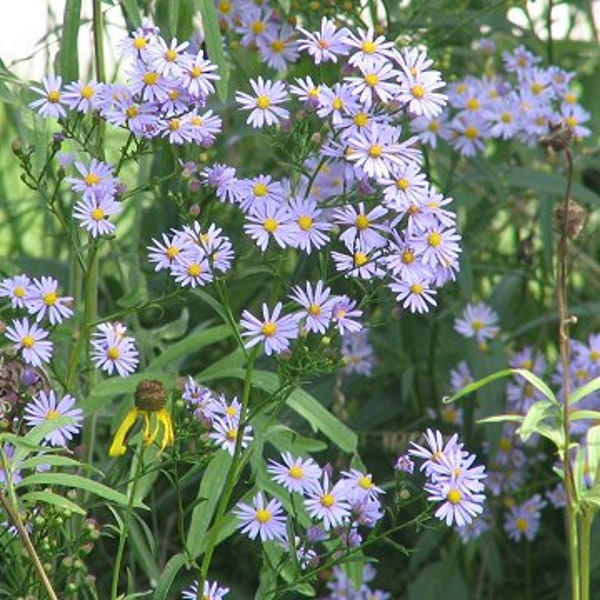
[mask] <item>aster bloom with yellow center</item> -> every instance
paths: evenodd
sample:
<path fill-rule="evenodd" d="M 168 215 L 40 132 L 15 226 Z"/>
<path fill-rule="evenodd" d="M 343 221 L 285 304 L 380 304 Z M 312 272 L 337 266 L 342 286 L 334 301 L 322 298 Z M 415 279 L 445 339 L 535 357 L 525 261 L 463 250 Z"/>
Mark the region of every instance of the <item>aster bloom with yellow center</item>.
<path fill-rule="evenodd" d="M 341 481 L 345 483 L 347 492 L 351 502 L 362 502 L 367 498 L 375 500 L 381 494 L 385 492 L 382 489 L 374 484 L 370 473 L 365 473 L 357 469 L 350 469 L 350 471 L 342 471 L 343 478 Z"/>
<path fill-rule="evenodd" d="M 307 52 L 312 57 L 314 64 L 318 65 L 322 62 L 337 62 L 338 56 L 344 56 L 348 54 L 349 50 L 348 46 L 342 41 L 349 33 L 345 27 L 338 30 L 333 21 L 322 16 L 320 31 L 310 32 L 300 27 L 296 27 L 304 36 L 299 45 L 299 50 Z"/>
<path fill-rule="evenodd" d="M 240 414 L 234 415 L 227 414 L 220 416 L 214 416 L 213 412 L 211 418 L 211 431 L 208 437 L 213 440 L 216 444 L 233 456 L 239 438 L 240 448 L 243 449 L 247 448 L 253 440 L 252 431 L 252 427 L 247 424 L 243 426 L 243 432 L 240 434 Z"/>
<path fill-rule="evenodd" d="M 184 69 L 184 51 L 189 46 L 189 42 L 178 43 L 177 38 L 173 38 L 169 44 L 160 36 L 158 36 L 155 43 L 150 47 L 148 61 L 152 68 L 161 75 L 167 77 L 178 77 Z"/>
<path fill-rule="evenodd" d="M 266 125 L 278 125 L 280 121 L 289 117 L 289 111 L 279 105 L 283 103 L 288 97 L 285 84 L 280 81 L 273 82 L 268 80 L 264 80 L 259 76 L 257 80 L 250 80 L 250 84 L 254 92 L 254 96 L 241 92 L 236 92 L 236 100 L 241 106 L 242 110 L 247 110 L 251 111 L 247 121 L 250 126 L 254 128 L 260 128 Z"/>
<path fill-rule="evenodd" d="M 53 342 L 46 339 L 49 333 L 34 323 L 30 324 L 28 318 L 19 319 L 13 320 L 4 333 L 6 338 L 15 343 L 16 349 L 20 352 L 22 357 L 25 362 L 35 367 L 38 367 L 50 361 L 52 357 L 54 346 Z"/>
<path fill-rule="evenodd" d="M 149 251 L 148 260 L 155 265 L 154 270 L 159 271 L 165 269 L 169 269 L 182 253 L 191 247 L 192 243 L 187 236 L 181 234 L 181 233 L 170 236 L 164 233 L 162 235 L 162 242 L 155 238 L 152 240 L 154 245 L 146 247 Z"/>
<path fill-rule="evenodd" d="M 205 98 L 215 92 L 214 82 L 221 78 L 216 72 L 217 66 L 205 57 L 204 53 L 201 49 L 195 56 L 186 53 L 183 59 L 183 68 L 181 76 L 182 87 L 193 97 L 200 99 Z"/>
<path fill-rule="evenodd" d="M 318 482 L 322 475 L 322 468 L 311 458 L 294 457 L 290 452 L 283 452 L 281 456 L 283 460 L 283 464 L 271 459 L 269 461 L 270 465 L 267 467 L 267 471 L 271 474 L 274 481 L 282 486 L 287 490 L 291 492 L 304 493 L 311 489 L 314 484 Z"/>
<path fill-rule="evenodd" d="M 248 339 L 245 345 L 246 349 L 250 348 L 261 342 L 264 342 L 265 348 L 265 354 L 269 356 L 274 352 L 279 353 L 289 348 L 290 341 L 298 337 L 298 324 L 296 315 L 287 315 L 281 316 L 281 312 L 283 307 L 281 302 L 278 302 L 271 313 L 265 303 L 262 307 L 262 320 L 251 314 L 248 310 L 244 310 L 242 314 L 241 323 L 242 331 L 241 336 Z"/>
<path fill-rule="evenodd" d="M 96 195 L 113 195 L 116 191 L 118 180 L 114 175 L 112 166 L 96 159 L 91 159 L 89 166 L 79 161 L 75 161 L 75 167 L 82 177 L 67 177 L 65 180 L 71 184 L 71 190 L 83 193 L 84 197 L 90 197 Z"/>
<path fill-rule="evenodd" d="M 139 417 L 143 417 L 144 426 L 143 431 L 143 442 L 146 447 L 156 442 L 161 452 L 174 442 L 174 431 L 170 413 L 166 407 L 168 394 L 163 384 L 157 380 L 143 380 L 138 384 L 135 394 L 135 405 L 126 415 L 116 432 L 109 450 L 109 456 L 114 457 L 124 454 L 127 449 L 125 438 Z"/>
<path fill-rule="evenodd" d="M 518 542 L 524 538 L 531 541 L 536 537 L 541 521 L 541 509 L 545 507 L 547 503 L 539 494 L 536 494 L 520 505 L 512 506 L 505 515 L 504 524 L 504 528 L 510 538 Z"/>
<path fill-rule="evenodd" d="M 198 247 L 194 247 L 179 257 L 170 267 L 170 271 L 176 282 L 183 286 L 189 286 L 193 288 L 205 285 L 213 280 L 213 273 L 209 262 L 205 252 Z"/>
<path fill-rule="evenodd" d="M 33 292 L 32 281 L 27 275 L 21 274 L 23 275 L 17 275 L 11 278 L 7 278 L 0 281 L 0 298 L 2 297 L 9 298 L 12 308 L 24 308 L 28 296 Z"/>
<path fill-rule="evenodd" d="M 427 274 L 416 272 L 418 271 L 406 271 L 401 279 L 397 277 L 393 277 L 389 287 L 392 292 L 396 294 L 396 300 L 401 303 L 403 308 L 407 309 L 414 313 L 424 313 L 429 311 L 431 307 L 437 304 L 435 297 L 436 291 L 432 286 L 432 282 Z"/>
<path fill-rule="evenodd" d="M 72 306 L 73 298 L 66 296 L 59 296 L 58 291 L 58 281 L 50 277 L 43 276 L 39 279 L 34 279 L 33 286 L 25 304 L 29 313 L 36 316 L 37 322 L 47 316 L 51 324 L 55 325 L 70 317 L 73 313 Z"/>
<path fill-rule="evenodd" d="M 333 528 L 347 523 L 350 517 L 350 505 L 345 484 L 342 480 L 338 481 L 335 485 L 331 486 L 328 474 L 324 473 L 322 481 L 317 481 L 306 493 L 306 498 L 304 502 L 305 507 L 311 517 L 321 520 L 326 531 Z"/>
<path fill-rule="evenodd" d="M 359 28 L 355 31 L 349 30 L 347 35 L 341 40 L 349 47 L 351 54 L 348 63 L 359 68 L 366 66 L 372 66 L 387 62 L 390 59 L 395 59 L 397 51 L 394 42 L 389 41 L 382 35 L 375 36 L 375 30 L 370 26 L 367 30 Z"/>
<path fill-rule="evenodd" d="M 74 408 L 75 400 L 71 395 L 65 395 L 58 401 L 54 390 L 47 392 L 41 389 L 25 407 L 24 420 L 27 425 L 31 427 L 55 420 L 60 417 L 67 417 L 69 421 L 44 436 L 44 442 L 53 446 L 65 446 L 80 431 L 83 420 L 83 413 L 81 409 Z"/>
<path fill-rule="evenodd" d="M 323 281 L 319 280 L 315 285 L 314 290 L 311 283 L 307 281 L 305 290 L 299 286 L 295 286 L 290 297 L 302 306 L 303 310 L 297 314 L 298 320 L 303 319 L 306 329 L 315 333 L 325 334 L 325 333 L 331 322 L 332 316 L 332 307 L 336 300 L 331 294 L 330 288 L 325 288 Z"/>
<path fill-rule="evenodd" d="M 233 512 L 240 521 L 238 528 L 252 540 L 258 536 L 264 542 L 268 540 L 274 540 L 285 541 L 287 537 L 286 526 L 287 517 L 280 502 L 276 499 L 272 499 L 267 502 L 267 498 L 259 491 L 254 497 L 251 505 L 241 502 L 239 502 Z"/>
<path fill-rule="evenodd" d="M 102 87 L 94 79 L 87 82 L 77 81 L 79 82 L 73 82 L 66 86 L 65 91 L 62 97 L 65 104 L 71 109 L 85 114 L 93 111 L 98 105 L 98 100 L 99 92 Z"/>
<path fill-rule="evenodd" d="M 73 207 L 73 217 L 80 222 L 80 226 L 87 230 L 92 237 L 96 237 L 113 233 L 115 229 L 115 224 L 109 221 L 109 217 L 119 214 L 122 209 L 121 204 L 115 201 L 111 194 L 99 192 L 90 195 L 86 195 Z"/>
<path fill-rule="evenodd" d="M 445 522 L 447 526 L 451 526 L 455 524 L 460 527 L 467 525 L 475 518 L 483 512 L 483 504 L 485 500 L 485 494 L 472 493 L 458 482 L 452 482 L 444 480 L 434 483 L 426 484 L 425 489 L 429 493 L 428 500 L 434 502 L 441 502 L 441 504 L 434 514 L 439 519 Z"/>
<path fill-rule="evenodd" d="M 498 314 L 490 307 L 482 302 L 475 304 L 467 304 L 460 318 L 456 318 L 454 326 L 455 330 L 462 335 L 468 338 L 474 337 L 480 344 L 484 344 L 488 340 L 492 339 L 499 333 L 498 320 Z"/>
<path fill-rule="evenodd" d="M 134 338 L 130 336 L 125 335 L 126 327 L 119 323 L 105 323 L 98 326 L 92 336 L 92 360 L 96 367 L 111 375 L 115 372 L 124 378 L 136 370 L 139 360 Z"/>
<path fill-rule="evenodd" d="M 388 213 L 387 209 L 381 206 L 376 206 L 367 212 L 363 202 L 359 202 L 357 207 L 350 205 L 346 205 L 336 210 L 333 216 L 333 222 L 345 227 L 340 238 L 349 250 L 356 249 L 357 239 L 364 248 L 378 248 L 386 245 L 386 237 L 383 235 L 389 231 L 389 226 L 387 222 L 382 222 L 382 218 Z"/>
<path fill-rule="evenodd" d="M 381 63 L 361 65 L 361 76 L 351 77 L 347 77 L 346 80 L 349 84 L 353 95 L 358 98 L 364 109 L 369 109 L 378 102 L 386 103 L 399 94 L 401 89 L 396 80 L 400 73 L 396 70 L 390 62 L 381 62 Z"/>
<path fill-rule="evenodd" d="M 217 582 L 204 581 L 203 594 L 200 596 L 201 600 L 224 600 L 225 595 L 229 593 L 229 588 L 219 586 Z M 191 585 L 191 586 L 182 592 L 182 600 L 198 600 L 198 584 L 195 580 Z"/>
<path fill-rule="evenodd" d="M 40 115 L 44 117 L 57 119 L 61 117 L 66 117 L 66 111 L 62 103 L 63 102 L 61 86 L 62 86 L 62 78 L 59 76 L 49 75 L 44 77 L 42 82 L 43 88 L 33 87 L 30 89 L 43 97 L 29 104 L 29 107 L 37 110 Z"/>
<path fill-rule="evenodd" d="M 332 227 L 330 223 L 323 217 L 323 213 L 318 207 L 316 200 L 310 198 L 306 199 L 292 198 L 289 204 L 289 210 L 293 220 L 295 221 L 295 246 L 309 255 L 313 249 L 318 249 L 325 245 L 329 242 L 329 237 L 327 233 Z"/>
<path fill-rule="evenodd" d="M 244 225 L 244 232 L 252 238 L 263 252 L 267 249 L 269 242 L 273 241 L 281 248 L 292 247 L 296 245 L 296 234 L 297 228 L 295 224 L 291 213 L 287 205 L 281 204 L 276 201 L 270 199 L 257 203 L 251 208 L 246 216 L 246 222 Z"/>

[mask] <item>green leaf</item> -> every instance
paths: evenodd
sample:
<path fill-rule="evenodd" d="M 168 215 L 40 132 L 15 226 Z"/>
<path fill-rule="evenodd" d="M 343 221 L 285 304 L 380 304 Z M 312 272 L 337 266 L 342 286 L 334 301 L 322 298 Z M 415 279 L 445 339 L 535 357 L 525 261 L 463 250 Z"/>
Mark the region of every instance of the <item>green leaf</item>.
<path fill-rule="evenodd" d="M 305 437 L 280 423 L 277 423 L 270 426 L 265 433 L 265 439 L 280 451 L 289 451 L 296 455 L 307 455 L 326 450 L 328 446 L 325 442 Z"/>
<path fill-rule="evenodd" d="M 572 411 L 569 415 L 569 421 L 586 420 L 600 420 L 600 411 L 590 410 L 578 410 Z"/>
<path fill-rule="evenodd" d="M 586 436 L 587 448 L 587 456 L 589 472 L 594 482 L 598 481 L 598 469 L 600 462 L 600 425 L 595 425 L 589 429 Z"/>
<path fill-rule="evenodd" d="M 217 65 L 220 78 L 216 83 L 217 91 L 220 99 L 224 104 L 228 98 L 229 69 L 225 57 L 216 8 L 212 0 L 198 0 L 199 8 L 201 12 L 207 52 L 209 59 Z"/>
<path fill-rule="evenodd" d="M 60 45 L 59 66 L 61 75 L 65 83 L 71 82 L 77 80 L 79 75 L 78 62 L 78 35 L 80 27 L 81 9 L 81 0 L 66 0 L 64 12 L 62 33 Z"/>
<path fill-rule="evenodd" d="M 19 469 L 35 469 L 40 466 L 44 465 L 45 466 L 70 467 L 77 468 L 82 467 L 82 464 L 78 461 L 69 457 L 51 454 L 40 454 L 24 460 L 19 465 Z"/>
<path fill-rule="evenodd" d="M 177 371 L 180 361 L 204 347 L 232 336 L 232 329 L 227 325 L 220 325 L 193 333 L 188 335 L 182 340 L 169 346 L 167 350 L 151 361 L 148 366 L 148 370 L 161 370 L 168 366 L 170 371 Z"/>
<path fill-rule="evenodd" d="M 490 423 L 507 422 L 514 422 L 521 423 L 524 417 L 521 415 L 517 415 L 501 414 L 503 415 L 498 415 L 482 418 L 475 421 L 480 424 Z"/>
<path fill-rule="evenodd" d="M 518 432 L 522 440 L 525 441 L 534 433 L 538 431 L 537 426 L 538 428 L 539 423 L 552 414 L 555 408 L 552 402 L 540 400 L 534 403 L 530 408 L 524 418 Z"/>
<path fill-rule="evenodd" d="M 314 432 L 320 431 L 345 452 L 352 453 L 356 452 L 358 439 L 357 435 L 322 405 L 319 401 L 302 389 L 297 388 L 288 396 L 287 405 L 310 424 Z M 272 393 L 278 390 L 280 386 L 278 376 L 273 373 L 261 370 L 253 372 L 253 383 L 265 391 Z M 242 379 L 245 373 L 242 370 Z"/>
<path fill-rule="evenodd" d="M 15 486 L 17 489 L 24 488 L 35 485 L 48 486 L 63 486 L 78 489 L 82 489 L 111 502 L 125 506 L 129 505 L 127 496 L 103 484 L 78 475 L 61 473 L 36 473 L 25 477 Z M 149 508 L 141 503 L 133 503 L 138 508 Z"/>
<path fill-rule="evenodd" d="M 124 13 L 129 26 L 133 28 L 137 28 L 141 26 L 142 22 L 141 16 L 136 0 L 118 0 Z"/>
<path fill-rule="evenodd" d="M 576 390 L 576 391 L 569 395 L 569 406 L 572 406 L 580 401 L 587 396 L 596 391 L 600 388 L 600 377 L 597 377 L 592 380 Z"/>
<path fill-rule="evenodd" d="M 488 384 L 499 379 L 505 378 L 513 375 L 515 369 L 506 369 L 491 374 L 477 381 L 470 383 L 453 395 L 449 397 L 445 397 L 442 399 L 444 403 L 451 403 L 461 398 L 478 390 Z"/>
<path fill-rule="evenodd" d="M 512 370 L 515 375 L 519 375 L 526 379 L 530 383 L 537 389 L 549 400 L 556 405 L 560 404 L 552 391 L 544 382 L 533 373 L 526 369 L 514 369 Z"/>
<path fill-rule="evenodd" d="M 13 464 L 19 464 L 23 462 L 29 453 L 42 450 L 49 451 L 48 447 L 42 446 L 42 442 L 46 436 L 58 429 L 67 425 L 75 422 L 71 417 L 61 416 L 55 419 L 47 420 L 31 429 L 25 436 L 11 436 L 10 441 L 16 447 L 12 459 Z"/>
<path fill-rule="evenodd" d="M 85 515 L 87 514 L 85 510 L 72 501 L 60 495 L 47 491 L 31 491 L 20 496 L 20 500 L 27 506 L 39 503 L 48 504 L 60 508 L 69 510 L 74 513 Z"/>
<path fill-rule="evenodd" d="M 157 583 L 155 591 L 153 596 L 153 600 L 167 600 L 172 583 L 179 572 L 188 562 L 186 555 L 182 553 L 178 553 L 171 557 L 163 569 Z"/>
<path fill-rule="evenodd" d="M 217 451 L 207 468 L 202 478 L 197 495 L 197 504 L 193 510 L 188 532 L 186 546 L 191 555 L 195 557 L 201 553 L 206 542 L 206 535 L 223 490 L 232 459 L 227 451 Z"/>
<path fill-rule="evenodd" d="M 278 2 L 284 12 L 284 13 L 289 14 L 291 6 L 291 0 L 278 0 Z"/>

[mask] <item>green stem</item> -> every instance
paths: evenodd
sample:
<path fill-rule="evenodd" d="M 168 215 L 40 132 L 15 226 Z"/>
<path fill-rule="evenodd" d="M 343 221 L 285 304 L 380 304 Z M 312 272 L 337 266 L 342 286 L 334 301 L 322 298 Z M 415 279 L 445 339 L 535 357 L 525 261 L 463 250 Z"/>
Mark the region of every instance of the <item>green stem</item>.
<path fill-rule="evenodd" d="M 101 0 L 92 0 L 93 4 L 93 26 L 94 60 L 96 77 L 99 82 L 106 81 L 105 63 L 104 54 L 104 16 L 102 10 L 102 4 Z M 100 158 L 104 158 L 104 145 L 105 123 L 99 116 L 94 116 L 94 124 L 97 128 L 96 135 L 96 152 Z"/>
<path fill-rule="evenodd" d="M 130 485 L 127 509 L 120 534 L 117 552 L 114 563 L 114 567 L 111 588 L 111 600 L 116 600 L 118 591 L 119 577 L 126 543 L 132 516 L 133 516 L 133 506 L 135 499 L 135 494 L 143 467 L 143 439 L 141 436 L 138 447 L 137 463 L 135 467 L 134 475 Z"/>
<path fill-rule="evenodd" d="M 581 525 L 580 530 L 580 578 L 581 600 L 589 600 L 590 576 L 591 531 L 595 514 L 593 509 L 583 508 L 580 520 Z"/>
<path fill-rule="evenodd" d="M 225 515 L 231 496 L 239 475 L 238 471 L 242 455 L 242 442 L 245 423 L 243 419 L 248 409 L 252 384 L 253 369 L 259 346 L 255 346 L 252 350 L 248 359 L 245 376 L 240 414 L 240 420 L 233 457 L 226 478 L 223 492 L 218 505 L 213 525 L 209 531 L 207 544 L 200 570 L 200 576 L 197 589 L 197 600 L 202 600 L 204 584 L 209 571 L 212 558 L 223 523 Z"/>
<path fill-rule="evenodd" d="M 51 600 L 58 600 L 58 597 L 45 571 L 42 563 L 32 543 L 28 533 L 15 507 L 3 491 L 0 491 L 0 503 L 6 512 L 9 518 L 16 528 L 26 550 L 33 564 L 34 568 L 48 595 Z"/>

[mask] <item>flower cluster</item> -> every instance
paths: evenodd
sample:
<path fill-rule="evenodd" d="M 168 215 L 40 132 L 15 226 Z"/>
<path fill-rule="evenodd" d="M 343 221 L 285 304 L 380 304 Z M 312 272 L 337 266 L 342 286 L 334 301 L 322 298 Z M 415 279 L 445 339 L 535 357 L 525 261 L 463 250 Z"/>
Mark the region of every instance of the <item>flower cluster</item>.
<path fill-rule="evenodd" d="M 460 249 L 454 214 L 448 207 L 452 200 L 441 195 L 430 185 L 422 168 L 423 160 L 416 136 L 404 140 L 402 122 L 417 117 L 431 119 L 440 114 L 447 98 L 437 90 L 445 85 L 426 53 L 412 48 L 398 50 L 392 42 L 374 34 L 373 30 L 338 28 L 325 17 L 318 32 L 272 23 L 272 11 L 266 2 L 260 7 L 240 14 L 236 31 L 242 33 L 241 44 L 255 44 L 261 52 L 269 52 L 261 42 L 263 33 L 254 35 L 254 31 L 270 32 L 265 39 L 277 39 L 276 48 L 296 49 L 285 54 L 287 62 L 295 60 L 299 51 L 304 52 L 317 64 L 344 59 L 349 67 L 340 72 L 340 80 L 330 86 L 307 77 L 290 81 L 249 80 L 252 93 L 238 92 L 236 98 L 242 109 L 250 111 L 246 122 L 253 128 L 276 125 L 302 117 L 318 129 L 318 145 L 303 162 L 301 178 L 275 180 L 267 173 L 248 178 L 238 178 L 235 168 L 218 162 L 201 170 L 200 183 L 213 189 L 218 200 L 235 204 L 245 215 L 244 231 L 264 253 L 271 247 L 294 248 L 307 254 L 331 244 L 339 245 L 330 252 L 336 270 L 347 277 L 388 282 L 390 290 L 405 309 L 422 314 L 436 304 L 436 290 L 456 275 Z M 282 42 L 281 28 L 288 30 Z"/>
<path fill-rule="evenodd" d="M 388 600 L 392 597 L 390 594 L 381 590 L 373 589 L 369 585 L 375 577 L 376 573 L 375 568 L 370 564 L 366 564 L 363 569 L 360 587 L 357 589 L 349 576 L 345 573 L 343 569 L 337 566 L 332 569 L 331 577 L 327 583 L 329 594 L 322 600 Z"/>
<path fill-rule="evenodd" d="M 289 297 L 298 308 L 292 314 L 282 315 L 283 306 L 280 301 L 271 311 L 265 303 L 262 308 L 262 318 L 254 316 L 247 310 L 243 311 L 241 320 L 242 336 L 248 338 L 245 347 L 250 348 L 264 341 L 265 354 L 280 353 L 288 349 L 292 340 L 296 339 L 301 332 L 311 332 L 322 335 L 335 328 L 343 336 L 343 340 L 350 340 L 349 336 L 356 334 L 361 331 L 362 325 L 357 319 L 362 316 L 362 311 L 357 308 L 357 303 L 346 295 L 338 296 L 333 294 L 330 288 L 325 286 L 324 281 L 318 280 L 314 285 L 307 281 L 304 287 L 298 285 L 293 288 L 293 292 Z"/>
<path fill-rule="evenodd" d="M 111 375 L 115 372 L 124 378 L 136 370 L 139 360 L 139 354 L 133 337 L 126 335 L 127 327 L 120 322 L 111 322 L 98 325 L 92 336 L 91 344 L 92 348 L 92 359 L 96 367 Z"/>
<path fill-rule="evenodd" d="M 240 432 L 240 426 L 243 431 L 240 442 L 242 450 L 247 448 L 252 441 L 252 426 L 246 423 L 242 423 L 242 406 L 236 396 L 229 402 L 224 395 L 217 395 L 210 389 L 197 384 L 192 377 L 188 377 L 181 397 L 190 404 L 194 414 L 206 427 L 210 429 L 209 438 L 221 448 L 233 455 Z"/>
<path fill-rule="evenodd" d="M 126 129 L 138 137 L 146 138 L 165 137 L 173 144 L 192 143 L 210 147 L 221 128 L 221 119 L 210 110 L 204 111 L 208 97 L 215 91 L 214 83 L 219 77 L 215 72 L 216 66 L 206 59 L 202 50 L 191 46 L 189 42 L 178 43 L 177 38 L 167 42 L 160 36 L 159 28 L 145 22 L 122 42 L 123 56 L 131 60 L 127 83 L 100 83 L 92 80 L 73 82 L 63 87 L 61 78 L 50 75 L 43 79 L 43 88 L 35 87 L 31 89 L 42 96 L 29 105 L 45 117 L 62 118 L 67 117 L 67 109 L 76 113 L 96 113 L 113 126 Z M 88 175 L 79 169 L 83 176 Z"/>
<path fill-rule="evenodd" d="M 440 431 L 427 429 L 425 436 L 428 448 L 412 442 L 409 451 L 410 456 L 422 460 L 420 470 L 424 472 L 429 481 L 424 485 L 430 501 L 441 503 L 434 515 L 449 526 L 455 523 L 459 527 L 466 525 L 483 512 L 483 504 L 485 500 L 483 480 L 487 477 L 484 466 L 473 466 L 476 456 L 465 451 L 456 434 L 445 442 Z"/>
<path fill-rule="evenodd" d="M 505 516 L 504 528 L 510 538 L 517 542 L 524 538 L 531 541 L 535 538 L 541 522 L 541 510 L 546 504 L 539 494 L 536 494 L 526 501 L 519 505 L 512 506 Z"/>
<path fill-rule="evenodd" d="M 148 247 L 149 253 L 149 261 L 154 264 L 155 271 L 168 270 L 174 280 L 182 286 L 189 286 L 193 288 L 207 284 L 213 280 L 215 273 L 225 274 L 231 267 L 234 254 L 232 245 L 228 237 L 222 234 L 222 230 L 214 225 L 210 225 L 205 232 L 196 220 L 190 226 L 186 226 L 181 230 L 172 229 L 169 234 L 162 233 L 162 239 L 153 239 L 153 245 Z"/>
<path fill-rule="evenodd" d="M 73 301 L 72 297 L 59 295 L 59 282 L 51 277 L 44 276 L 32 279 L 26 274 L 0 280 L 0 296 L 8 299 L 12 308 L 17 314 L 25 312 L 34 319 L 31 323 L 29 317 L 15 318 L 6 328 L 5 335 L 8 340 L 12 342 L 24 361 L 34 367 L 38 367 L 51 360 L 54 349 L 54 343 L 48 339 L 49 332 L 37 324 L 47 320 L 50 326 L 55 326 L 73 315 L 72 305 Z"/>
<path fill-rule="evenodd" d="M 343 472 L 337 481 L 331 481 L 331 467 L 322 468 L 311 458 L 296 457 L 287 451 L 281 454 L 281 462 L 270 459 L 267 469 L 273 480 L 292 494 L 302 495 L 304 507 L 309 516 L 319 522 L 307 530 L 304 536 L 294 538 L 293 546 L 303 567 L 319 562 L 315 548 L 316 542 L 339 540 L 351 547 L 361 544 L 362 538 L 358 530 L 360 525 L 371 529 L 382 518 L 383 514 L 379 496 L 384 492 L 373 483 L 371 474 L 355 469 Z M 260 537 L 262 541 L 277 540 L 289 549 L 290 541 L 288 535 L 288 517 L 281 502 L 275 498 L 268 500 L 261 491 L 252 498 L 252 504 L 240 502 L 234 511 L 240 521 L 239 528 L 252 539 Z"/>
<path fill-rule="evenodd" d="M 411 122 L 411 128 L 423 142 L 435 148 L 439 139 L 445 140 L 454 150 L 467 157 L 473 156 L 485 149 L 487 141 L 491 139 L 507 140 L 516 139 L 528 145 L 535 145 L 557 125 L 564 124 L 577 139 L 590 136 L 590 130 L 583 125 L 591 117 L 577 101 L 577 96 L 573 87 L 574 73 L 552 66 L 544 68 L 540 64 L 542 59 L 520 45 L 512 51 L 502 54 L 502 69 L 496 72 L 493 66 L 488 65 L 484 77 L 469 76 L 454 83 L 447 92 L 450 110 L 429 121 L 418 117 Z M 489 40 L 484 40 L 489 58 L 495 53 L 495 45 Z"/>

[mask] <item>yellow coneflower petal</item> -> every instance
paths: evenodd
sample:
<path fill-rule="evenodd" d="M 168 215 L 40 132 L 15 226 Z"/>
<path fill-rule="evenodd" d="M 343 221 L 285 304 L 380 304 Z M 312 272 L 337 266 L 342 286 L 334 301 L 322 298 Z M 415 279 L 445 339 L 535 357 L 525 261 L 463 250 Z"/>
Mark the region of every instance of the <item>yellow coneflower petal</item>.
<path fill-rule="evenodd" d="M 133 426 L 138 416 L 138 409 L 134 406 L 127 414 L 119 426 L 116 432 L 109 450 L 109 456 L 113 457 L 122 455 L 126 452 L 127 448 L 124 442 L 128 433 Z"/>

